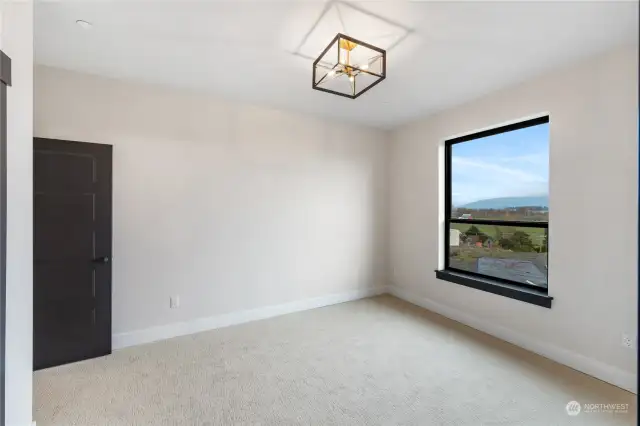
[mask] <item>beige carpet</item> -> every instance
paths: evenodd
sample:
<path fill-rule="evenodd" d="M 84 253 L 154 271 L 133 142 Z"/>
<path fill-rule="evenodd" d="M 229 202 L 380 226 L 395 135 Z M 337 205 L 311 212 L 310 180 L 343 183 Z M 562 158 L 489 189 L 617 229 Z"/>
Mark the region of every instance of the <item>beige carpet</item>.
<path fill-rule="evenodd" d="M 542 425 L 636 425 L 634 395 L 387 295 L 178 338 L 118 351 L 111 356 L 42 371 L 34 374 L 35 416 L 38 426 L 57 425 L 323 425 Z M 565 407 L 571 399 L 583 403 L 612 403 L 629 404 L 629 414 L 584 413 L 569 417 Z"/>

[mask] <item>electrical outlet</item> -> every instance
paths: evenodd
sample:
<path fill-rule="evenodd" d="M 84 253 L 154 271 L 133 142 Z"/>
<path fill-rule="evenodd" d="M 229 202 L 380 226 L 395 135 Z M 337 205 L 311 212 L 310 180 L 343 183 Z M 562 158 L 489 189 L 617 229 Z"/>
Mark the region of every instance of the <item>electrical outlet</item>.
<path fill-rule="evenodd" d="M 174 296 L 170 297 L 170 307 L 171 309 L 175 309 L 179 307 L 180 303 L 179 296 Z"/>
<path fill-rule="evenodd" d="M 622 335 L 621 342 L 622 346 L 626 348 L 633 348 L 633 340 L 628 334 L 624 333 Z"/>

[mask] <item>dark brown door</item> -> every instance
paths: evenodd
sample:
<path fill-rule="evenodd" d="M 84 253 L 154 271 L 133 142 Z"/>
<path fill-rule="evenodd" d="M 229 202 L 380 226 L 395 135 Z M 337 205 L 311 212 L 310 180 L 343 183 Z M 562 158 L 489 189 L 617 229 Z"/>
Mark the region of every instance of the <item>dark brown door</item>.
<path fill-rule="evenodd" d="M 105 355 L 111 353 L 111 201 L 112 147 L 108 145 L 35 138 L 34 147 L 34 370 Z"/>

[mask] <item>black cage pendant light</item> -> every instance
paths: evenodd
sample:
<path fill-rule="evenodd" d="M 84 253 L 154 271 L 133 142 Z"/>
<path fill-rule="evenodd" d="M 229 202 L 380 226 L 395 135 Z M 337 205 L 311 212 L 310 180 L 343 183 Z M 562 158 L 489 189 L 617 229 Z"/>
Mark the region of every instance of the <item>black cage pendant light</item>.
<path fill-rule="evenodd" d="M 386 51 L 343 34 L 338 33 L 330 43 L 313 63 L 313 81 L 312 85 L 314 89 L 354 99 L 358 97 L 385 79 L 386 73 Z"/>

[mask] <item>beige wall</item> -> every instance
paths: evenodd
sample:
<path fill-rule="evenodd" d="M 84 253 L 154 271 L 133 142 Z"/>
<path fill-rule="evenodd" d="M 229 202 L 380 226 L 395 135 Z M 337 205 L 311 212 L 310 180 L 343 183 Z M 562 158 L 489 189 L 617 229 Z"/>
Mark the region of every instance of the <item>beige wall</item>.
<path fill-rule="evenodd" d="M 6 426 L 27 426 L 31 424 L 32 414 L 32 323 L 33 311 L 32 278 L 33 263 L 32 258 L 32 183 L 33 91 L 33 2 L 26 0 L 19 2 L 0 2 L 0 9 L 3 21 L 0 47 L 12 60 L 12 85 L 7 92 L 7 249 L 6 296 L 7 300 L 6 323 L 6 365 L 5 390 Z"/>
<path fill-rule="evenodd" d="M 122 82 L 45 67 L 35 67 L 35 136 L 111 144 L 114 148 L 113 259 L 113 331 L 117 335 L 141 329 L 318 297 L 386 285 L 386 134 L 381 131 L 310 118 L 302 115 L 224 102 L 202 95 Z M 180 297 L 180 308 L 171 310 L 169 300 L 174 294 Z"/>
<path fill-rule="evenodd" d="M 637 51 L 637 47 L 618 50 L 542 76 L 468 104 L 404 126 L 389 135 L 376 130 L 340 124 L 289 113 L 224 102 L 194 94 L 132 84 L 42 67 L 35 68 L 35 132 L 37 136 L 114 144 L 114 333 L 124 334 L 141 329 L 386 284 L 388 258 L 390 290 L 417 303 L 620 386 L 635 390 L 637 369 L 635 351 L 621 347 L 621 333 L 637 336 L 637 272 L 638 168 Z M 441 263 L 441 146 L 446 138 L 544 113 L 550 113 L 550 293 L 555 299 L 550 310 L 435 279 L 434 271 Z M 180 295 L 181 308 L 169 310 L 169 296 Z"/>
<path fill-rule="evenodd" d="M 390 149 L 390 272 L 393 291 L 426 306 L 525 347 L 627 388 L 635 389 L 636 351 L 621 347 L 621 333 L 637 336 L 638 199 L 638 63 L 636 47 L 615 51 L 545 75 L 515 87 L 495 93 L 468 104 L 404 126 L 394 132 Z M 552 309 L 547 309 L 436 279 L 434 270 L 441 265 L 439 237 L 442 227 L 441 159 L 443 142 L 447 138 L 546 112 L 550 113 L 550 229 L 549 292 L 554 298 Z"/>

